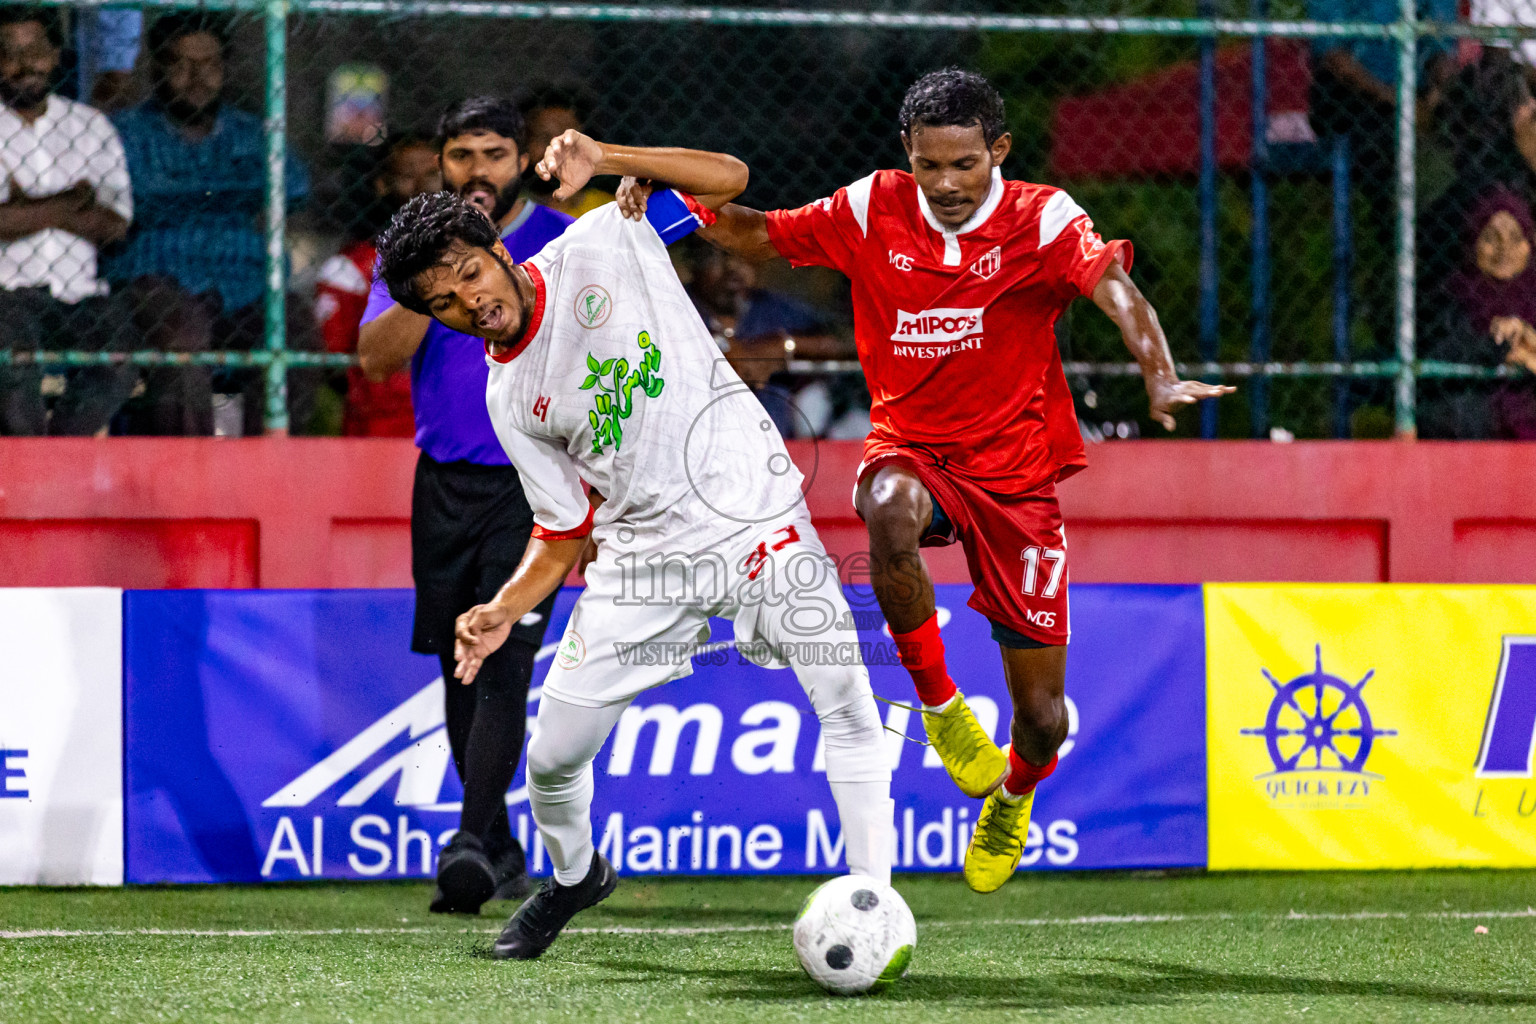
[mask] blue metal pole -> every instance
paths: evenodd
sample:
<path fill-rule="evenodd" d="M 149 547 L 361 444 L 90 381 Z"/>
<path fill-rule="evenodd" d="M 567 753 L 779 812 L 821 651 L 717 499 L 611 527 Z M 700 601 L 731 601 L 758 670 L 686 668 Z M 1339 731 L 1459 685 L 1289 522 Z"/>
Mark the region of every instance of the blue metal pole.
<path fill-rule="evenodd" d="M 1199 131 L 1200 166 L 1198 187 L 1200 248 L 1199 283 L 1199 356 L 1204 362 L 1218 359 L 1219 337 L 1219 275 L 1217 245 L 1217 225 L 1218 203 L 1215 134 L 1216 71 L 1215 60 L 1216 41 L 1214 37 L 1203 37 L 1200 42 Z M 1201 436 L 1208 439 L 1217 437 L 1218 405 L 1214 399 L 1202 402 L 1200 425 Z M 1200 0 L 1196 10 L 1200 17 L 1215 17 L 1215 0 Z"/>
<path fill-rule="evenodd" d="M 1267 78 L 1265 38 L 1261 35 L 1255 37 L 1252 46 L 1252 141 L 1250 178 L 1253 232 L 1251 265 L 1253 322 L 1250 355 L 1253 362 L 1269 362 L 1271 345 L 1271 267 L 1268 195 L 1266 174 L 1268 157 L 1267 136 Z M 1269 380 L 1265 375 L 1254 379 L 1250 387 L 1251 428 L 1253 437 L 1262 438 L 1269 435 Z M 1255 18 L 1267 17 L 1267 0 L 1255 0 L 1253 6 Z"/>
<path fill-rule="evenodd" d="M 1353 256 L 1351 204 L 1351 158 L 1348 135 L 1341 133 L 1334 136 L 1331 155 L 1333 194 L 1333 252 L 1334 274 L 1333 344 L 1335 361 L 1348 362 L 1351 354 L 1351 287 Z M 1349 379 L 1341 377 L 1334 382 L 1334 437 L 1345 438 L 1350 436 Z"/>

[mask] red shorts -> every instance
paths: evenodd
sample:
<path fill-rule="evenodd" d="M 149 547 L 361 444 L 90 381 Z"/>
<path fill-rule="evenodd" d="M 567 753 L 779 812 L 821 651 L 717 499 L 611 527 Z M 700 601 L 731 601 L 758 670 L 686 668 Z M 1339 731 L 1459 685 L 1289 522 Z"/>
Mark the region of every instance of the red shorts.
<path fill-rule="evenodd" d="M 932 455 L 921 449 L 887 450 L 871 457 L 860 468 L 860 481 L 883 465 L 897 463 L 917 474 L 938 507 L 952 525 L 952 532 L 925 535 L 921 547 L 944 546 L 959 541 L 965 553 L 975 590 L 968 604 L 991 621 L 1046 645 L 1066 645 L 1070 636 L 1067 553 L 1062 520 L 1052 481 L 1021 495 L 1000 495 L 943 469 Z"/>

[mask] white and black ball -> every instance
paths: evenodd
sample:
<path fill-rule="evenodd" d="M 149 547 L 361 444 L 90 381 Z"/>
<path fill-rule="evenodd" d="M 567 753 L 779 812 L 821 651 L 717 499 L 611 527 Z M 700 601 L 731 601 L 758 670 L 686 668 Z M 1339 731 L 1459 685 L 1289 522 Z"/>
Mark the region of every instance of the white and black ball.
<path fill-rule="evenodd" d="M 847 875 L 826 882 L 808 896 L 793 927 L 794 946 L 801 964 L 807 974 L 823 988 L 841 996 L 881 991 L 899 979 L 910 966 L 916 939 L 915 921 L 907 905 L 893 887 L 863 876 Z"/>

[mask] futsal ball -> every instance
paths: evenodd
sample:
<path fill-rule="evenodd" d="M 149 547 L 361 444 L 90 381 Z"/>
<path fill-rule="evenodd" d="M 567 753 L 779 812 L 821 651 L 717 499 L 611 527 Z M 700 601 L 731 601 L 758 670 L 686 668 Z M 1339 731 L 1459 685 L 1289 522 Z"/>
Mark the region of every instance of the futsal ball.
<path fill-rule="evenodd" d="M 916 942 L 915 920 L 905 902 L 893 887 L 863 876 L 847 875 L 826 882 L 808 896 L 793 926 L 794 945 L 802 967 L 818 985 L 837 995 L 853 995 L 883 990 L 907 972 Z"/>

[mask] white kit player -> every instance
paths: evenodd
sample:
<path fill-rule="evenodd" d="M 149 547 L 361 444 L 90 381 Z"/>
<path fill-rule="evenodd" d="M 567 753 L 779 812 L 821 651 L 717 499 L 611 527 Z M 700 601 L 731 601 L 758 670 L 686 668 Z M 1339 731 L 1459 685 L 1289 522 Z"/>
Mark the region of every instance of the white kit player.
<path fill-rule="evenodd" d="M 646 205 L 622 202 L 591 212 L 525 264 L 513 265 L 485 216 L 451 192 L 419 196 L 400 210 L 379 242 L 378 271 L 397 302 L 485 340 L 490 374 L 485 398 L 496 433 L 521 478 L 536 519 L 523 561 L 493 600 L 459 616 L 456 675 L 467 684 L 517 621 L 564 581 L 591 540 L 598 550 L 546 681 L 527 761 L 528 797 L 555 875 L 515 913 L 493 947 L 498 959 L 539 957 L 576 913 L 604 899 L 616 886 L 615 870 L 594 848 L 590 817 L 594 757 L 627 706 L 641 691 L 686 675 L 713 614 L 733 618 L 737 648 L 761 665 L 793 667 L 823 727 L 827 775 L 842 823 L 850 871 L 889 881 L 893 807 L 879 721 L 846 599 L 804 506 L 800 475 L 761 404 L 724 361 L 671 266 L 665 244 L 694 230 L 746 186 L 747 167 L 732 157 L 687 149 L 614 148 L 572 131 L 554 139 L 537 169 L 543 178 L 561 180 L 556 198 L 576 192 L 598 173 L 668 182 Z"/>

